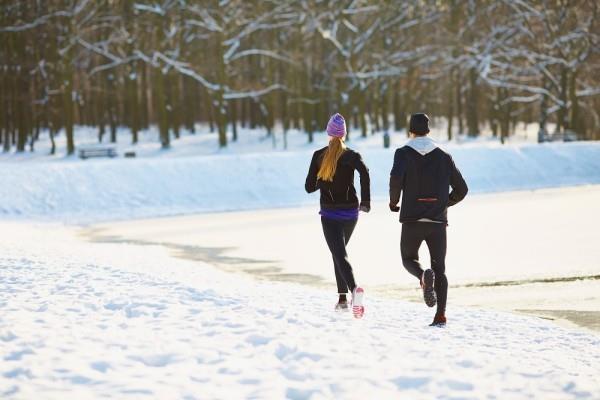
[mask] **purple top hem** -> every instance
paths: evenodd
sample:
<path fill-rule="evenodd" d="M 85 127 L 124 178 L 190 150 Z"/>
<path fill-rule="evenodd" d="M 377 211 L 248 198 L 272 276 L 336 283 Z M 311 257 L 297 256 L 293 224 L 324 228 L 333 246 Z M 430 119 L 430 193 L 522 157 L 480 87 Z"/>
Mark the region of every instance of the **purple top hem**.
<path fill-rule="evenodd" d="M 358 219 L 359 213 L 359 208 L 353 209 L 324 209 L 322 208 L 319 213 L 323 217 L 336 220 L 349 220 Z"/>

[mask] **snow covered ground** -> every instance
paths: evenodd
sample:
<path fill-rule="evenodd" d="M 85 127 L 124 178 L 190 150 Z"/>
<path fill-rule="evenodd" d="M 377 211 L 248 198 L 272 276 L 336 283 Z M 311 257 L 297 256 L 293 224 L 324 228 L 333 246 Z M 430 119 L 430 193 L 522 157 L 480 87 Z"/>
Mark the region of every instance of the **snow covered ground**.
<path fill-rule="evenodd" d="M 329 398 L 492 399 L 544 399 L 599 398 L 600 340 L 597 336 L 558 327 L 547 321 L 503 313 L 452 307 L 450 324 L 444 329 L 426 327 L 432 314 L 424 305 L 372 298 L 367 299 L 367 314 L 364 320 L 353 320 L 349 314 L 334 314 L 331 295 L 318 289 L 281 283 L 257 282 L 244 277 L 220 272 L 202 263 L 172 259 L 163 247 L 85 242 L 65 226 L 4 221 L 0 236 L 0 397 L 9 399 L 126 398 L 197 399 L 261 398 L 320 399 Z"/>
<path fill-rule="evenodd" d="M 225 151 L 215 150 L 215 135 L 186 136 L 169 151 L 159 151 L 156 142 L 147 141 L 136 149 L 141 158 L 82 161 L 72 157 L 42 155 L 44 143 L 39 143 L 38 153 L 1 155 L 2 183 L 0 202 L 0 398 L 21 399 L 107 398 L 214 399 L 232 398 L 281 399 L 367 398 L 542 399 L 599 398 L 600 342 L 599 336 L 560 327 L 542 319 L 450 305 L 446 329 L 428 328 L 433 313 L 422 304 L 381 297 L 367 287 L 367 316 L 358 322 L 348 314 L 334 314 L 332 293 L 315 286 L 252 279 L 246 275 L 226 273 L 198 257 L 190 260 L 174 257 L 167 245 L 141 243 L 143 238 L 90 240 L 82 231 L 96 229 L 95 222 L 230 210 L 268 209 L 254 214 L 258 221 L 253 237 L 273 235 L 270 226 L 279 223 L 278 238 L 285 241 L 288 225 L 262 217 L 287 212 L 271 208 L 312 204 L 294 217 L 317 223 L 315 211 L 316 198 L 303 192 L 304 175 L 312 151 L 326 140 L 322 135 L 308 147 L 302 134 L 290 135 L 290 151 L 266 151 L 271 144 L 255 133 Z M 446 143 L 474 193 L 600 184 L 600 143 L 511 144 L 505 147 L 489 140 L 470 143 Z M 555 194 L 544 207 L 561 215 L 562 226 L 543 225 L 534 240 L 568 233 L 570 228 L 586 227 L 576 259 L 582 261 L 577 273 L 592 273 L 596 267 L 587 259 L 594 256 L 594 193 L 582 203 L 576 200 L 584 186 L 565 202 Z M 352 141 L 352 146 L 361 150 L 372 171 L 374 220 L 383 212 L 393 149 L 381 149 L 381 135 Z M 223 214 L 197 218 L 217 218 L 216 223 L 176 227 L 198 235 L 210 230 L 218 236 L 234 233 Z M 581 207 L 589 202 L 590 219 L 577 214 L 573 222 L 560 207 Z M 266 243 L 264 259 L 276 256 L 277 243 Z M 301 234 L 318 236 L 318 226 L 309 226 Z M 535 207 L 536 194 L 523 203 Z M 405 139 L 394 133 L 394 147 Z M 485 235 L 485 226 L 479 225 L 478 235 Z M 478 200 L 469 209 L 478 210 Z M 498 202 L 512 195 L 501 195 Z"/>
<path fill-rule="evenodd" d="M 594 239 L 600 222 L 600 213 L 591 212 L 600 202 L 600 185 L 468 196 L 463 203 L 449 210 L 447 273 L 450 284 L 450 302 L 454 305 L 476 306 L 481 308 L 524 312 L 600 331 L 600 279 L 599 270 L 600 248 Z M 81 231 L 93 241 L 134 243 L 140 245 L 161 245 L 171 250 L 174 255 L 186 259 L 203 261 L 227 271 L 247 274 L 257 279 L 308 284 L 336 293 L 333 270 L 329 252 L 322 236 L 316 194 L 314 204 L 304 207 L 203 214 L 95 224 Z M 361 215 L 348 249 L 357 280 L 378 296 L 422 302 L 418 282 L 402 267 L 399 251 L 400 226 L 397 214 L 389 212 L 385 202 L 375 202 L 370 213 Z M 419 258 L 429 266 L 427 247 L 422 245 Z"/>

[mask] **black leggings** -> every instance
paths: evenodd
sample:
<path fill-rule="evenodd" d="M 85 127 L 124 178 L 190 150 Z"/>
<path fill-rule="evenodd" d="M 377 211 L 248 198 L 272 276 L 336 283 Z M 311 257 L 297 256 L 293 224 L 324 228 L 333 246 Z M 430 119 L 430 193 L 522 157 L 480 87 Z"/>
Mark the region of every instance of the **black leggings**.
<path fill-rule="evenodd" d="M 322 226 L 325 238 L 332 255 L 338 291 L 338 293 L 343 294 L 353 290 L 356 286 L 352 269 L 346 250 L 346 246 L 349 241 L 358 219 L 348 220 L 336 220 L 324 217 L 321 217 Z"/>
<path fill-rule="evenodd" d="M 431 260 L 431 267 L 435 274 L 435 283 L 434 287 L 437 298 L 437 313 L 444 313 L 446 307 L 448 283 L 445 273 L 445 260 L 447 245 L 446 224 L 442 223 L 420 222 L 402 223 L 401 244 L 401 255 L 403 264 L 407 271 L 416 277 L 420 280 L 423 273 L 423 269 L 419 261 L 418 251 L 423 241 L 425 241 L 429 249 Z"/>

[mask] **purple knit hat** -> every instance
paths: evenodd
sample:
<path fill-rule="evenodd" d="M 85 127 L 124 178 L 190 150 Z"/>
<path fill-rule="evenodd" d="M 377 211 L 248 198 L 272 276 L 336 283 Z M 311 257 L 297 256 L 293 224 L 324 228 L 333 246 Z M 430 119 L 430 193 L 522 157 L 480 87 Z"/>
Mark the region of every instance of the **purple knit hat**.
<path fill-rule="evenodd" d="M 326 130 L 328 135 L 333 137 L 342 138 L 346 135 L 346 126 L 344 117 L 340 113 L 335 113 L 330 119 L 327 125 L 327 129 Z"/>

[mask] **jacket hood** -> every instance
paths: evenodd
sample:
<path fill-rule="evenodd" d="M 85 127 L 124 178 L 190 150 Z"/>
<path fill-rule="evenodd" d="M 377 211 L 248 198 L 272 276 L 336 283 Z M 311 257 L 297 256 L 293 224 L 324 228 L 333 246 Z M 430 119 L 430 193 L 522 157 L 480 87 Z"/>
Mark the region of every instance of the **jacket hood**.
<path fill-rule="evenodd" d="M 420 136 L 411 139 L 405 144 L 418 152 L 422 155 L 425 155 L 436 149 L 438 146 L 436 142 L 427 136 Z"/>

